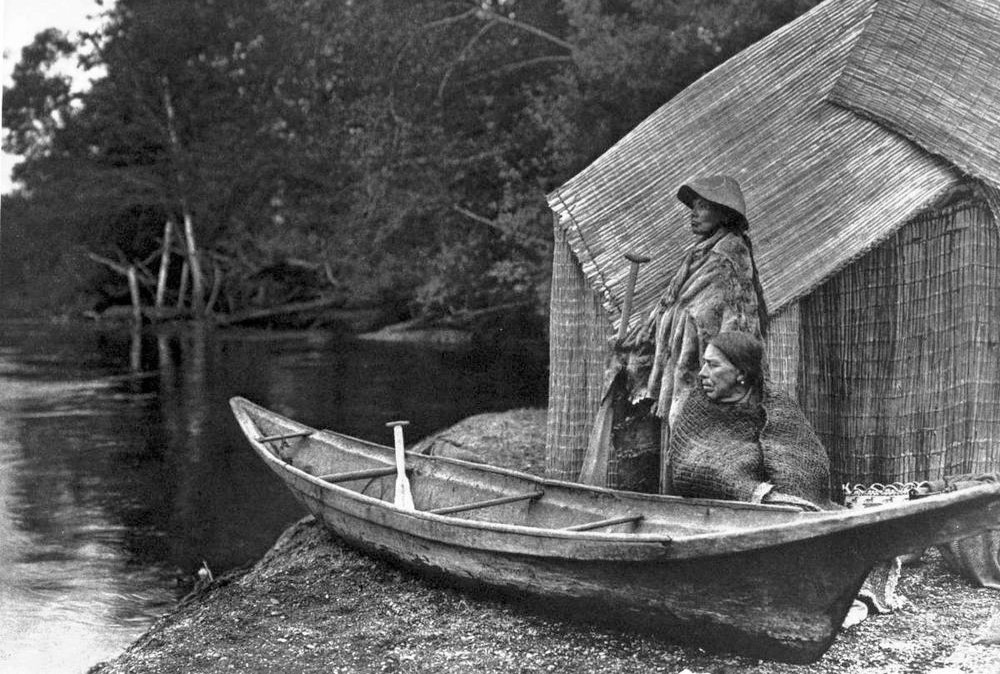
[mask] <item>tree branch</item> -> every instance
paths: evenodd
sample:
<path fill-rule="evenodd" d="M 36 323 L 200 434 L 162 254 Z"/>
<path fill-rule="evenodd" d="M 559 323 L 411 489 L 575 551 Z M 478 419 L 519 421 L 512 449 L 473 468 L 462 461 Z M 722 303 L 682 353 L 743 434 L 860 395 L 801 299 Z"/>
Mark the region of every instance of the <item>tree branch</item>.
<path fill-rule="evenodd" d="M 475 2 L 478 15 L 484 17 L 488 16 L 492 20 L 514 27 L 537 36 L 562 48 L 571 53 L 575 51 L 575 47 L 570 43 L 557 36 L 530 24 L 516 20 L 496 12 Z"/>
<path fill-rule="evenodd" d="M 495 221 L 464 208 L 456 204 L 453 204 L 452 209 L 462 215 L 479 223 L 490 227 L 501 233 L 506 234 L 506 231 Z"/>
<path fill-rule="evenodd" d="M 574 62 L 574 58 L 569 55 L 550 55 L 537 57 L 514 63 L 500 66 L 486 74 L 475 77 L 464 79 L 463 82 L 468 83 L 478 82 L 495 77 L 499 75 L 506 74 L 522 69 L 545 63 Z"/>
<path fill-rule="evenodd" d="M 404 121 L 395 108 L 395 81 L 401 63 L 404 56 L 417 37 L 430 30 L 455 23 L 477 15 L 480 10 L 478 6 L 459 14 L 432 21 L 422 25 L 409 37 L 400 49 L 395 60 L 390 75 L 389 110 L 393 118 L 399 125 Z"/>
<path fill-rule="evenodd" d="M 499 23 L 495 20 L 491 20 L 482 26 L 479 31 L 470 38 L 450 64 L 447 69 L 439 85 L 436 96 L 436 106 L 441 107 L 443 96 L 447 83 L 458 64 L 462 62 L 478 41 L 489 31 Z"/>
<path fill-rule="evenodd" d="M 439 155 L 435 155 L 431 157 L 426 156 L 422 156 L 401 160 L 392 165 L 397 168 L 402 168 L 416 166 L 425 166 L 431 164 L 443 167 L 451 167 L 462 166 L 475 163 L 487 159 L 491 159 L 497 155 L 497 150 L 494 148 L 463 157 L 447 158 L 444 151 Z"/>
<path fill-rule="evenodd" d="M 86 254 L 91 260 L 107 267 L 126 277 L 129 277 L 129 266 L 89 251 Z M 137 275 L 139 281 L 148 286 L 155 286 L 155 280 L 150 277 L 144 272 Z"/>

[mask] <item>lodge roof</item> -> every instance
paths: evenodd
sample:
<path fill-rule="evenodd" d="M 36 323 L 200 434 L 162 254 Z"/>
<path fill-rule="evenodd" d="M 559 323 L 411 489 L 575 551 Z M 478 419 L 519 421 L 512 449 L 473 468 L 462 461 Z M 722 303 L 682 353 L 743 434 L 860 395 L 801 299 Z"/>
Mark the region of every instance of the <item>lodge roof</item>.
<path fill-rule="evenodd" d="M 584 170 L 547 196 L 584 273 L 612 316 L 618 317 L 629 267 L 622 254 L 629 250 L 654 258 L 642 269 L 637 286 L 635 321 L 645 314 L 691 240 L 685 209 L 675 197 L 678 186 L 695 175 L 726 173 L 738 179 L 746 196 L 750 229 L 765 295 L 772 313 L 795 301 L 891 235 L 900 226 L 962 180 L 963 171 L 1000 187 L 1000 64 L 994 45 L 1000 43 L 1000 5 L 990 0 L 829 0 L 723 63 L 670 100 Z"/>

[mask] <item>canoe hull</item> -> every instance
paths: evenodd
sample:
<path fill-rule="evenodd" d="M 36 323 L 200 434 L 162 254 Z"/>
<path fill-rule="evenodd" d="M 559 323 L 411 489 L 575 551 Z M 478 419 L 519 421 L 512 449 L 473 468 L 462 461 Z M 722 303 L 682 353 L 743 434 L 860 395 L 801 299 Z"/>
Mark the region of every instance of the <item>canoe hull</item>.
<path fill-rule="evenodd" d="M 353 547 L 401 565 L 413 571 L 480 594 L 496 593 L 534 608 L 581 620 L 631 629 L 677 641 L 767 659 L 799 663 L 813 662 L 827 650 L 870 567 L 862 558 L 846 558 L 830 543 L 775 547 L 753 555 L 724 555 L 695 559 L 648 561 L 580 561 L 482 550 L 475 547 L 420 538 L 391 527 L 373 525 L 372 520 L 346 512 L 320 498 L 306 496 L 295 485 L 294 476 L 282 475 L 307 509 L 330 531 Z M 826 569 L 822 574 L 802 574 L 802 569 Z"/>
<path fill-rule="evenodd" d="M 879 560 L 984 529 L 984 522 L 1000 521 L 997 491 L 951 504 L 946 508 L 913 508 L 913 514 L 887 508 L 885 516 L 856 518 L 846 527 L 843 516 L 810 519 L 802 514 L 768 510 L 753 514 L 776 524 L 755 528 L 750 544 L 729 533 L 690 537 L 686 543 L 667 537 L 579 534 L 572 535 L 550 529 L 505 528 L 402 510 L 380 499 L 353 497 L 278 459 L 279 453 L 260 444 L 248 433 L 253 446 L 296 496 L 330 531 L 355 547 L 416 571 L 480 593 L 492 593 L 575 618 L 637 630 L 670 640 L 761 658 L 798 663 L 814 662 L 828 649 L 869 570 Z M 616 502 L 638 501 L 648 508 L 668 498 L 655 499 L 516 476 L 545 486 L 550 493 L 563 488 L 584 499 L 613 496 Z M 484 470 L 484 481 L 513 473 Z M 808 536 L 788 532 L 809 523 Z M 704 508 L 736 508 L 731 503 Z M 419 505 L 419 477 L 415 482 Z"/>

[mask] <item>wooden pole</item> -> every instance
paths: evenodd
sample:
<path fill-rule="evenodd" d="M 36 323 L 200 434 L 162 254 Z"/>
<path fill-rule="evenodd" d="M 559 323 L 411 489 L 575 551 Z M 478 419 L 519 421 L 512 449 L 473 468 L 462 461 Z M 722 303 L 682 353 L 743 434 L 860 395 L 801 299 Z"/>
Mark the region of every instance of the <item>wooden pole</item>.
<path fill-rule="evenodd" d="M 164 228 L 163 239 L 157 283 L 155 302 L 155 306 L 158 310 L 162 308 L 164 304 L 168 269 L 174 229 L 174 222 L 172 216 L 165 221 Z"/>

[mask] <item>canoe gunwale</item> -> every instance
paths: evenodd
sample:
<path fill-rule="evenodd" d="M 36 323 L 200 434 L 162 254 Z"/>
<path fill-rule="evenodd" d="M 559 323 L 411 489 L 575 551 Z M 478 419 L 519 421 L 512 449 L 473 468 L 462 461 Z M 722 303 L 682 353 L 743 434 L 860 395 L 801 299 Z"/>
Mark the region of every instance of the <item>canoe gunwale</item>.
<path fill-rule="evenodd" d="M 638 548 L 655 547 L 660 555 L 673 559 L 746 552 L 833 535 L 843 531 L 877 526 L 898 519 L 914 518 L 950 505 L 979 500 L 996 500 L 1000 493 L 1000 485 L 983 485 L 948 493 L 857 510 L 828 511 L 816 513 L 798 512 L 795 519 L 768 525 L 756 525 L 742 529 L 717 529 L 695 534 L 676 534 L 591 531 L 579 531 L 483 521 L 420 510 L 408 510 L 386 501 L 326 481 L 284 461 L 247 430 L 254 426 L 251 410 L 258 410 L 271 420 L 287 424 L 291 428 L 313 431 L 310 440 L 322 436 L 359 443 L 390 455 L 393 450 L 387 446 L 327 430 L 317 430 L 284 417 L 242 398 L 231 399 L 233 411 L 256 452 L 277 472 L 285 471 L 314 485 L 321 490 L 355 502 L 361 506 L 384 511 L 393 521 L 380 524 L 418 535 L 406 524 L 424 523 L 499 535 L 511 535 L 554 541 L 577 541 L 583 543 L 614 544 Z M 603 492 L 619 495 L 615 490 L 541 478 L 517 471 L 443 457 L 429 457 L 408 452 L 408 455 L 435 462 L 458 465 L 480 471 L 523 479 L 543 487 L 555 487 L 582 492 Z M 667 507 L 672 500 L 690 506 L 741 508 L 756 511 L 797 511 L 793 508 L 671 496 L 635 494 L 649 503 Z"/>

